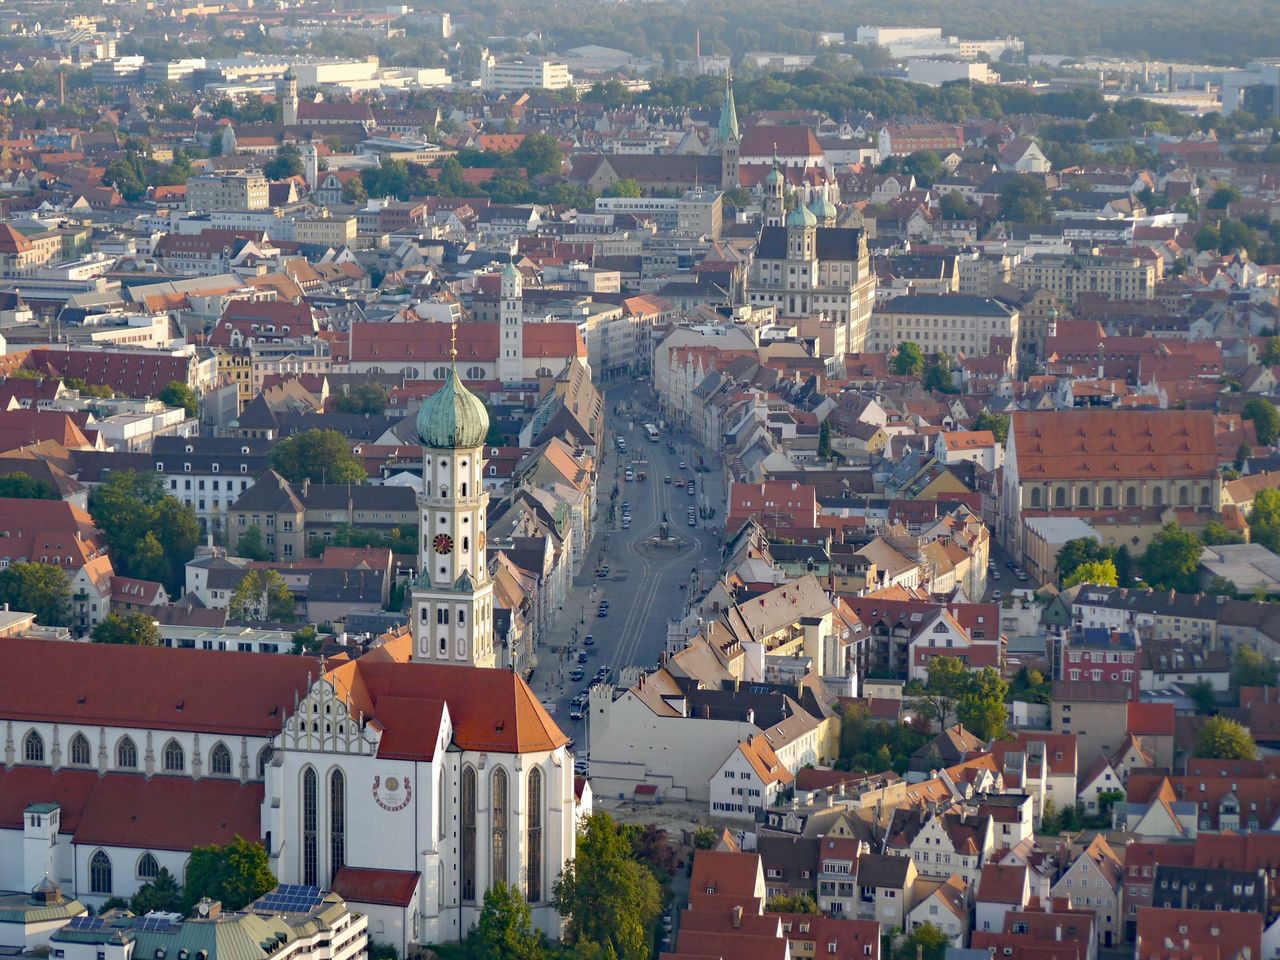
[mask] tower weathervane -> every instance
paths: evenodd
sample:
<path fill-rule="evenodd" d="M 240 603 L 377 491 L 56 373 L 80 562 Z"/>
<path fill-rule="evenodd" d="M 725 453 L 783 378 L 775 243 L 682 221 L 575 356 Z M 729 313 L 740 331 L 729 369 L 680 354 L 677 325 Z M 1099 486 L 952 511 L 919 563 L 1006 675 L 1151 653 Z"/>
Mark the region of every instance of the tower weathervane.
<path fill-rule="evenodd" d="M 454 319 L 451 323 L 451 342 L 450 355 L 452 360 L 456 362 L 457 354 L 456 338 L 457 330 L 457 321 Z"/>

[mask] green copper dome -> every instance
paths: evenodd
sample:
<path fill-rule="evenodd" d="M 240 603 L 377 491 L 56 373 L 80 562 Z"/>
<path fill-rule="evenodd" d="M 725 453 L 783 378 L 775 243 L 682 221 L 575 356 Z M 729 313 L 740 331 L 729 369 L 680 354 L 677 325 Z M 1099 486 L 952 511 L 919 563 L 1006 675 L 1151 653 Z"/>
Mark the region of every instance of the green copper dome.
<path fill-rule="evenodd" d="M 814 214 L 806 207 L 800 204 L 786 216 L 786 226 L 790 228 L 795 227 L 804 227 L 815 226 L 817 223 L 817 219 Z"/>
<path fill-rule="evenodd" d="M 429 448 L 440 449 L 468 449 L 482 447 L 488 432 L 489 418 L 484 403 L 461 382 L 453 368 L 441 388 L 425 400 L 418 413 L 416 427 L 421 443 Z"/>
<path fill-rule="evenodd" d="M 837 215 L 837 210 L 835 206 L 826 195 L 821 195 L 810 205 L 809 209 L 818 220 L 834 220 Z"/>

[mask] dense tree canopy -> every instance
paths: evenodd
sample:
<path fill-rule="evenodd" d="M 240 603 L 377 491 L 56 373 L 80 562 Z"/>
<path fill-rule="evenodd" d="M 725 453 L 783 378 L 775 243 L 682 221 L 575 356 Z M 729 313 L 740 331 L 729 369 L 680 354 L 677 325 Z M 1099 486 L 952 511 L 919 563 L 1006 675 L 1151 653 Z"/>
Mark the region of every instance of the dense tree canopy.
<path fill-rule="evenodd" d="M 1256 745 L 1248 730 L 1241 724 L 1225 717 L 1218 716 L 1208 718 L 1201 727 L 1197 739 L 1194 756 L 1215 759 L 1252 760 L 1256 755 Z"/>
<path fill-rule="evenodd" d="M 650 954 L 647 931 L 661 911 L 661 890 L 653 874 L 635 858 L 627 839 L 607 813 L 600 811 L 587 818 L 579 833 L 575 859 L 568 864 L 555 886 L 556 905 L 566 920 L 566 937 L 570 943 L 595 943 L 613 952 L 619 960 L 647 960 Z"/>
<path fill-rule="evenodd" d="M 0 570 L 0 603 L 7 604 L 10 609 L 35 614 L 37 623 L 46 626 L 68 626 L 71 621 L 71 599 L 70 580 L 62 567 L 46 564 L 29 563 L 20 561 Z"/>
<path fill-rule="evenodd" d="M 161 633 L 155 621 L 147 614 L 136 611 L 122 615 L 110 614 L 95 626 L 91 633 L 91 638 L 94 642 L 101 643 L 146 646 L 157 646 L 161 640 Z"/>
<path fill-rule="evenodd" d="M 336 430 L 311 429 L 278 442 L 271 450 L 269 458 L 273 468 L 289 481 L 299 483 L 305 479 L 322 483 L 364 483 L 368 476 L 360 460 L 355 457 L 346 438 Z"/>
<path fill-rule="evenodd" d="M 184 898 L 187 911 L 202 898 L 219 901 L 225 910 L 238 910 L 276 886 L 276 879 L 271 872 L 267 851 L 260 843 L 237 836 L 227 844 L 195 847 L 188 862 Z"/>
<path fill-rule="evenodd" d="M 1198 537 L 1184 530 L 1175 522 L 1169 522 L 1155 535 L 1141 559 L 1141 567 L 1144 579 L 1156 589 L 1173 590 L 1190 593 L 1196 591 L 1198 566 L 1203 546 Z"/>
<path fill-rule="evenodd" d="M 192 508 L 165 492 L 161 475 L 154 472 L 112 471 L 90 496 L 89 508 L 97 527 L 102 530 L 108 545 L 115 570 L 120 575 L 161 582 L 172 597 L 181 595 L 185 577 L 185 564 L 190 560 L 199 541 L 199 527 Z"/>

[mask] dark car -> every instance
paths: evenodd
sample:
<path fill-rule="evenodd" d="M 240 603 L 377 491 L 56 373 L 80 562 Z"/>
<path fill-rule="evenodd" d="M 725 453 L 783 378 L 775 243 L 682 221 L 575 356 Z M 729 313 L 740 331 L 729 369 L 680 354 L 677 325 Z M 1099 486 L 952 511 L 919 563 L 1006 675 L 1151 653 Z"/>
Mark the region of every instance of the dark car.
<path fill-rule="evenodd" d="M 585 664 L 588 660 L 588 654 L 584 651 L 578 652 L 577 659 L 578 663 Z M 582 673 L 582 671 L 578 671 L 576 672 Z M 580 677 L 575 679 L 582 679 Z"/>
<path fill-rule="evenodd" d="M 599 618 L 604 618 L 608 616 L 608 610 L 602 607 L 603 608 L 598 609 L 597 616 Z"/>
<path fill-rule="evenodd" d="M 594 639 L 592 634 L 587 634 L 584 638 L 583 642 L 585 646 L 590 646 L 594 645 Z"/>

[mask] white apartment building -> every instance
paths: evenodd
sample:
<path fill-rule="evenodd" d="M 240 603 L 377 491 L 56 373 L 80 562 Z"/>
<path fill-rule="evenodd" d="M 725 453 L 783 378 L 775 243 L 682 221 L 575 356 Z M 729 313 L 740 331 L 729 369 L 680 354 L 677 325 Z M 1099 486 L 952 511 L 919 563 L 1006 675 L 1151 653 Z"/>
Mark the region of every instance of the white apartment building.
<path fill-rule="evenodd" d="M 962 354 L 969 357 L 987 355 L 993 337 L 1010 338 L 1015 349 L 1019 331 L 1019 310 L 996 299 L 962 294 L 920 294 L 892 298 L 872 313 L 868 350 L 875 352 L 889 351 L 904 341 L 916 342 L 926 355 L 941 352 L 954 356 Z"/>
<path fill-rule="evenodd" d="M 1014 267 L 1014 284 L 1024 291 L 1042 287 L 1067 304 L 1076 304 L 1081 293 L 1097 293 L 1113 300 L 1153 300 L 1155 291 L 1156 271 L 1153 263 L 1135 257 L 1106 257 L 1094 255 L 1071 255 L 1037 254 Z"/>
<path fill-rule="evenodd" d="M 690 190 L 680 198 L 664 197 L 600 197 L 595 200 L 595 213 L 631 215 L 653 221 L 660 231 L 716 239 L 720 237 L 723 213 L 723 193 L 719 191 Z"/>
<path fill-rule="evenodd" d="M 499 61 L 488 53 L 482 60 L 480 82 L 481 89 L 508 92 L 541 88 L 549 90 L 565 89 L 572 84 L 573 78 L 565 64 L 545 59 L 523 59 Z"/>
<path fill-rule="evenodd" d="M 225 175 L 203 174 L 189 178 L 187 182 L 187 209 L 194 212 L 260 210 L 269 207 L 269 183 L 263 175 L 255 173 Z"/>

